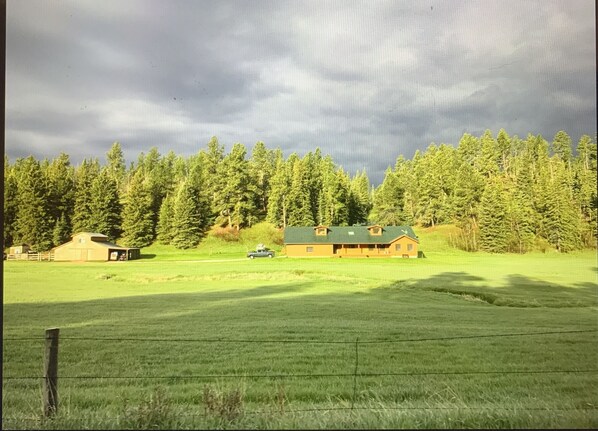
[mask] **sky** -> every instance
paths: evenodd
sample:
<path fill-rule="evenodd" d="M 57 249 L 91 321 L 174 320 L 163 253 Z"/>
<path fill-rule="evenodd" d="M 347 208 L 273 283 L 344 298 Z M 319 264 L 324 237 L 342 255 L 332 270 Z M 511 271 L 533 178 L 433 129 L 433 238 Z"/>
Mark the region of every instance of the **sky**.
<path fill-rule="evenodd" d="M 596 136 L 596 17 L 594 0 L 486 1 L 358 1 L 256 0 L 252 1 L 146 0 L 17 0 L 7 1 L 5 151 L 10 160 L 31 155 L 41 160 L 67 153 L 75 166 L 85 158 L 98 157 L 102 163 L 113 142 L 119 141 L 128 164 L 155 146 L 163 156 L 171 150 L 185 158 L 205 148 L 212 135 L 229 151 L 234 143 L 241 142 L 250 153 L 256 142 L 263 141 L 269 149 L 280 148 L 286 157 L 294 152 L 301 156 L 318 148 L 351 175 L 364 169 L 374 185 L 383 179 L 385 169 L 400 155 L 411 159 L 416 150 L 424 151 L 431 143 L 457 145 L 464 132 L 480 137 L 487 128 L 495 135 L 502 127 L 511 135 L 541 134 L 550 142 L 558 130 L 565 130 L 576 144 L 582 134 Z"/>

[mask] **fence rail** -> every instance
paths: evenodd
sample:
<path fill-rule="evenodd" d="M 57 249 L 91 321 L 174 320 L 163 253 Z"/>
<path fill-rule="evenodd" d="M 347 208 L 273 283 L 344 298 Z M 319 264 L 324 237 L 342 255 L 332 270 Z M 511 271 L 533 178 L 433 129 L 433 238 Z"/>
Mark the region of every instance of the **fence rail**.
<path fill-rule="evenodd" d="M 7 253 L 6 260 L 15 260 L 36 261 L 54 261 L 54 253 L 50 252 L 26 252 L 28 253 L 8 254 Z"/>

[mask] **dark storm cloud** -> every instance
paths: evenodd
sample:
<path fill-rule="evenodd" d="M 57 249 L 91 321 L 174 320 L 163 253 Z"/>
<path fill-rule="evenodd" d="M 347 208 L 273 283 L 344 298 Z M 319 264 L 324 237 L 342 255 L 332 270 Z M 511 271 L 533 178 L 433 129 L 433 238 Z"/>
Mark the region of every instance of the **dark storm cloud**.
<path fill-rule="evenodd" d="M 549 141 L 558 130 L 566 130 L 575 142 L 581 134 L 596 134 L 595 30 L 593 3 L 584 1 L 488 2 L 447 1 L 417 2 L 319 2 L 263 1 L 254 2 L 116 1 L 31 1 L 7 4 L 6 151 L 10 158 L 29 155 L 52 158 L 64 150 L 76 163 L 85 157 L 103 157 L 113 141 L 120 141 L 128 162 L 155 145 L 163 155 L 170 150 L 182 155 L 196 153 L 214 134 L 229 150 L 234 142 L 242 142 L 250 150 L 259 139 L 269 147 L 302 155 L 318 147 L 351 173 L 365 168 L 373 183 L 379 183 L 387 166 L 393 166 L 398 155 L 411 158 L 416 149 L 424 150 L 431 142 L 457 144 L 463 133 L 479 134 L 504 128 L 511 135 L 541 134 Z"/>

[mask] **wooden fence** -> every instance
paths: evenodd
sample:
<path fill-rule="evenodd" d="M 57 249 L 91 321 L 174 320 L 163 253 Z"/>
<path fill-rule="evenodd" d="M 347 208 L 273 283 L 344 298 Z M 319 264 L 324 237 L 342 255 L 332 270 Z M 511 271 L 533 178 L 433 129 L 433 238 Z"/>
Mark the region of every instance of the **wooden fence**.
<path fill-rule="evenodd" d="M 8 254 L 5 260 L 15 260 L 38 261 L 54 261 L 54 254 L 51 252 L 43 252 L 39 253 L 35 252 L 28 252 L 30 253 Z"/>

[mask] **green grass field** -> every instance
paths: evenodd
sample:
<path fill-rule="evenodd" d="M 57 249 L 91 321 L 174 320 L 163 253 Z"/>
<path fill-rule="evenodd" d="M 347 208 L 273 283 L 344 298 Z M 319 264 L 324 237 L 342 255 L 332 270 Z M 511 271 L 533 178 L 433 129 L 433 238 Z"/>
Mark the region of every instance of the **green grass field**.
<path fill-rule="evenodd" d="M 4 429 L 63 428 L 245 428 L 598 428 L 598 295 L 596 253 L 507 255 L 471 254 L 448 248 L 441 229 L 418 232 L 426 259 L 292 259 L 284 257 L 250 260 L 243 258 L 250 242 L 225 245 L 210 238 L 196 250 L 181 252 L 162 245 L 146 248 L 140 261 L 96 263 L 4 262 L 3 371 L 2 425 Z M 59 414 L 52 420 L 41 420 L 44 329 L 60 327 L 59 370 Z"/>

